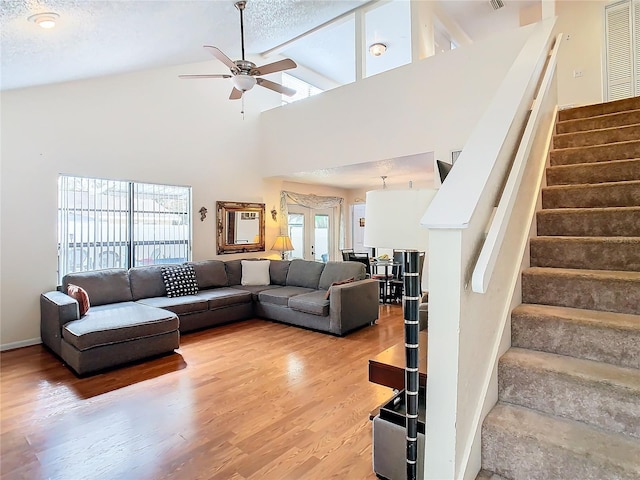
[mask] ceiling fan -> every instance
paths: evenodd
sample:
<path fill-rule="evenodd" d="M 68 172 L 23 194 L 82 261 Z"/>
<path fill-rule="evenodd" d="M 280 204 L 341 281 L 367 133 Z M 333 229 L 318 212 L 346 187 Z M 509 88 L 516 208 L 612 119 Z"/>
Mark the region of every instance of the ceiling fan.
<path fill-rule="evenodd" d="M 252 89 L 255 84 L 288 96 L 294 95 L 297 91 L 266 79 L 260 77 L 260 76 L 282 71 L 297 67 L 297 65 L 292 59 L 285 59 L 258 67 L 252 62 L 245 60 L 243 14 L 246 5 L 246 0 L 238 1 L 234 4 L 240 13 L 240 24 L 242 55 L 242 59 L 233 61 L 219 49 L 213 46 L 203 46 L 215 57 L 230 69 L 231 74 L 181 74 L 178 78 L 187 79 L 210 78 L 232 78 L 233 87 L 229 99 L 233 100 L 242 98 L 244 92 Z"/>

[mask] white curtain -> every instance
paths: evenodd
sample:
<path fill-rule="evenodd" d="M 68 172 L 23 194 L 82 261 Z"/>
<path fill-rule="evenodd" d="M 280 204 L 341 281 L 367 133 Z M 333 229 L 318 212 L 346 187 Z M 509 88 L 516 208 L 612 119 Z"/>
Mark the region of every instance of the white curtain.
<path fill-rule="evenodd" d="M 288 235 L 288 203 L 291 202 L 308 208 L 317 209 L 323 209 L 339 207 L 339 249 L 342 249 L 344 244 L 344 199 L 340 197 L 328 196 L 320 196 L 312 194 L 304 194 L 286 191 L 281 191 L 280 211 L 281 217 L 281 235 Z"/>

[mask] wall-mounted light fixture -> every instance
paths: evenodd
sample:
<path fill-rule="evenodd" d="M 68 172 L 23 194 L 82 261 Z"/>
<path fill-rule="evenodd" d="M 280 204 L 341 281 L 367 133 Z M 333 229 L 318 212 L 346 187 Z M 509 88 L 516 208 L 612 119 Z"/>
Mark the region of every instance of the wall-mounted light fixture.
<path fill-rule="evenodd" d="M 51 29 L 55 27 L 57 20 L 60 16 L 56 13 L 52 12 L 44 12 L 46 13 L 41 13 L 33 15 L 28 17 L 28 21 L 33 22 L 42 28 L 47 29 Z"/>
<path fill-rule="evenodd" d="M 380 43 L 375 43 L 371 45 L 370 44 L 369 50 L 370 54 L 377 57 L 382 55 L 386 52 L 387 48 L 386 44 Z"/>

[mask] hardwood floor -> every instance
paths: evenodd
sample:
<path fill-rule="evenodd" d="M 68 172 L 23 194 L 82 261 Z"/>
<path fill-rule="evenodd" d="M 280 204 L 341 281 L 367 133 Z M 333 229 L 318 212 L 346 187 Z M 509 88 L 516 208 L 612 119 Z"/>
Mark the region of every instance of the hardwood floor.
<path fill-rule="evenodd" d="M 82 379 L 73 375 L 55 356 L 39 345 L 2 353 L 0 357 L 1 428 L 0 445 L 0 479 L 12 479 L 127 479 L 239 479 L 375 479 L 371 465 L 371 425 L 367 414 L 392 395 L 390 389 L 368 382 L 367 359 L 403 339 L 402 308 L 394 305 L 382 305 L 378 323 L 341 338 L 262 320 L 250 320 L 182 336 L 179 353 Z"/>

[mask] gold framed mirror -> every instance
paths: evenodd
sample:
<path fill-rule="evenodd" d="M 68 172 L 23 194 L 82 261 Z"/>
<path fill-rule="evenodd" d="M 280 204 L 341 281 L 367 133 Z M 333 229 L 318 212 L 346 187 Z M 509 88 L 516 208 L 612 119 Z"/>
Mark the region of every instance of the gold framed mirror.
<path fill-rule="evenodd" d="M 217 236 L 217 254 L 223 254 L 265 251 L 265 204 L 260 203 L 236 202 L 216 201 Z"/>

